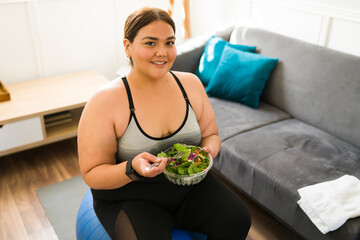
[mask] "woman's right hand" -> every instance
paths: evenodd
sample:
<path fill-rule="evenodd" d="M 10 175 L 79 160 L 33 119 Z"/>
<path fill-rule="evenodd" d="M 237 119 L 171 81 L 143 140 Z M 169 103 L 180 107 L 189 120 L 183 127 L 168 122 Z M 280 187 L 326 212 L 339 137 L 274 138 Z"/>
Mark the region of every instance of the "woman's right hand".
<path fill-rule="evenodd" d="M 168 159 L 164 158 L 159 158 L 147 152 L 145 152 L 138 154 L 132 161 L 132 166 L 135 171 L 141 175 L 145 177 L 154 177 L 162 173 L 165 169 L 166 164 Z M 154 163 L 159 163 L 159 165 L 155 167 L 151 168 L 147 168 Z"/>

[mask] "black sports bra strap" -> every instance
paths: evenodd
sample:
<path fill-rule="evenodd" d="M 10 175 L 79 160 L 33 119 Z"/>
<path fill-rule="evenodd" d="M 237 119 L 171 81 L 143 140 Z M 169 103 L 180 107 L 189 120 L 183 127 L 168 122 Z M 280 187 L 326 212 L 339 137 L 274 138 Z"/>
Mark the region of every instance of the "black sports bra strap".
<path fill-rule="evenodd" d="M 187 103 L 191 106 L 191 105 L 185 90 L 179 79 L 177 77 L 172 71 L 169 71 L 172 75 L 176 81 L 180 88 L 182 92 L 184 98 Z"/>
<path fill-rule="evenodd" d="M 126 77 L 123 77 L 122 79 L 127 92 L 128 99 L 129 103 L 129 108 L 131 112 L 135 111 L 135 110 L 132 97 L 129 85 L 127 80 Z"/>
<path fill-rule="evenodd" d="M 135 111 L 135 108 L 133 102 L 132 96 L 128 82 L 126 77 L 123 77 L 122 79 L 127 92 L 128 99 L 129 103 L 129 108 L 131 112 Z M 186 102 L 191 106 L 191 105 L 185 90 L 180 81 L 175 74 L 171 71 L 170 72 L 176 81 L 179 86 L 181 91 L 182 91 L 183 96 Z"/>

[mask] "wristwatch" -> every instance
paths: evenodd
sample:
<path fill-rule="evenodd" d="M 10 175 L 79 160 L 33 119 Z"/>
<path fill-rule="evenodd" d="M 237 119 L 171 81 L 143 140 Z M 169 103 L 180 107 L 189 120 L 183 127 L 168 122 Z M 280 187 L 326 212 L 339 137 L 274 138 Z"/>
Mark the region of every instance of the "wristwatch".
<path fill-rule="evenodd" d="M 126 166 L 126 174 L 130 179 L 134 181 L 139 180 L 142 176 L 133 169 L 132 164 L 132 159 L 130 160 L 128 160 Z"/>

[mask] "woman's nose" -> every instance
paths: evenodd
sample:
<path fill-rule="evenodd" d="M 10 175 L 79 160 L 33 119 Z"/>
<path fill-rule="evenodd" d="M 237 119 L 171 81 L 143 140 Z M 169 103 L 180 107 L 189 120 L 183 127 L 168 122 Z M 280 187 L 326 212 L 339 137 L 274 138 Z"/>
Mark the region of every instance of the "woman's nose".
<path fill-rule="evenodd" d="M 159 46 L 156 51 L 156 56 L 166 56 L 167 55 L 166 48 L 164 47 Z"/>

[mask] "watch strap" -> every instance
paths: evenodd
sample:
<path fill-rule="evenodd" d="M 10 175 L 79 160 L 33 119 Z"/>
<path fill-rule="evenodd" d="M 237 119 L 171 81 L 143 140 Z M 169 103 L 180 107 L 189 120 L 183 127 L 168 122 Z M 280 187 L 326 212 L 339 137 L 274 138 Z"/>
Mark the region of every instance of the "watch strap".
<path fill-rule="evenodd" d="M 130 160 L 128 160 L 126 164 L 126 174 L 130 179 L 134 181 L 139 180 L 142 176 L 133 169 L 132 164 L 132 159 Z"/>

